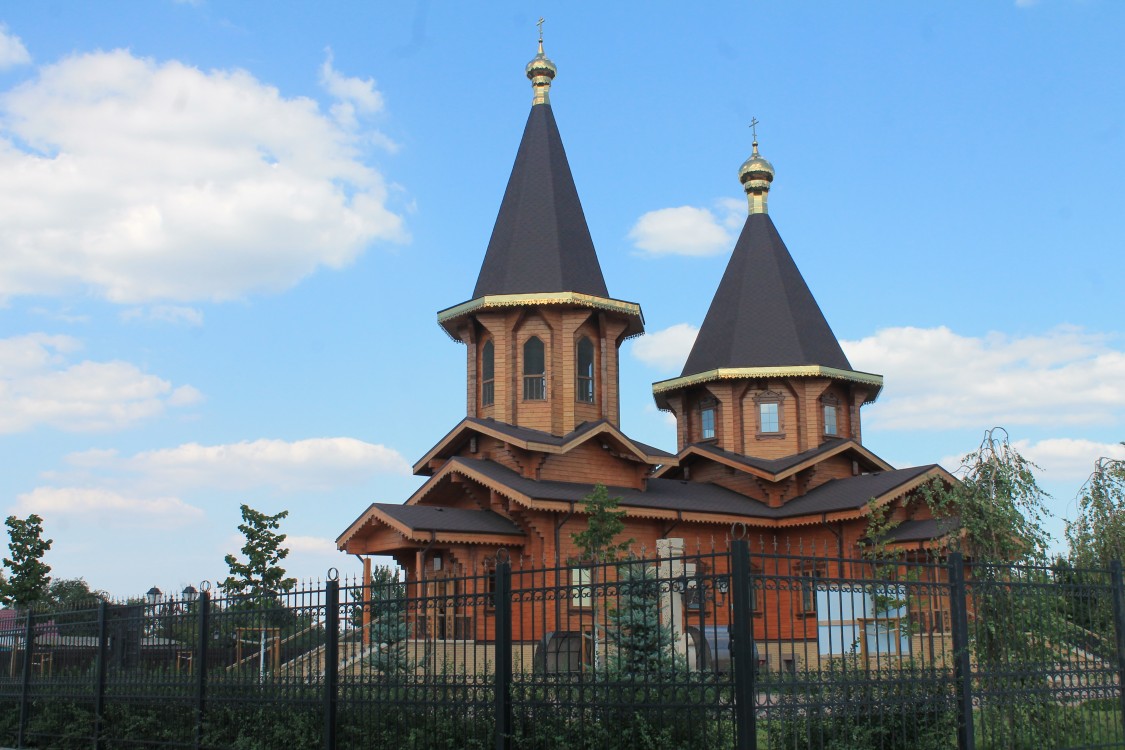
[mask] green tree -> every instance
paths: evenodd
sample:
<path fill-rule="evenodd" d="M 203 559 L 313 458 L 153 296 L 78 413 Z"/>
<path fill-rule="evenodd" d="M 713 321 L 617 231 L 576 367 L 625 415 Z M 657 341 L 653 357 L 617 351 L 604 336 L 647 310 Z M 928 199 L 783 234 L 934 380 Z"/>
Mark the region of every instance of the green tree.
<path fill-rule="evenodd" d="M 991 565 L 1005 565 L 1018 562 L 1042 563 L 1046 561 L 1049 539 L 1043 523 L 1052 515 L 1045 505 L 1050 496 L 1038 484 L 1034 471 L 1039 467 L 1022 456 L 1010 443 L 1008 433 L 1000 427 L 987 431 L 979 447 L 964 458 L 960 469 L 961 481 L 951 486 L 937 480 L 923 488 L 922 493 L 936 517 L 959 517 L 963 551 L 975 562 Z"/>
<path fill-rule="evenodd" d="M 669 671 L 677 666 L 674 649 L 675 634 L 670 627 L 660 622 L 662 583 L 656 567 L 641 560 L 630 560 L 617 564 L 619 594 L 616 608 L 611 610 L 610 617 L 613 627 L 609 634 L 610 641 L 616 647 L 610 667 L 621 676 L 635 679 Z"/>
<path fill-rule="evenodd" d="M 369 661 L 374 668 L 385 675 L 399 676 L 412 672 L 416 666 L 408 655 L 407 642 L 410 636 L 410 629 L 406 619 L 406 583 L 399 580 L 396 570 L 387 566 L 376 566 L 372 571 L 370 586 L 370 636 L 372 649 Z"/>
<path fill-rule="evenodd" d="M 1097 461 L 1093 472 L 1079 492 L 1077 518 L 1067 524 L 1066 535 L 1069 549 L 1068 560 L 1076 568 L 1107 568 L 1112 560 L 1125 561 L 1125 460 L 1111 459 L 1103 457 Z"/>
<path fill-rule="evenodd" d="M 619 555 L 628 551 L 634 540 L 630 539 L 619 542 L 615 540 L 624 532 L 625 526 L 624 521 L 625 511 L 618 511 L 620 498 L 610 496 L 605 485 L 597 484 L 589 495 L 584 498 L 584 511 L 587 517 L 587 527 L 579 532 L 572 533 L 572 540 L 581 552 L 583 561 L 607 562 L 616 560 Z"/>
<path fill-rule="evenodd" d="M 8 577 L 0 583 L 0 602 L 8 606 L 25 607 L 40 601 L 47 595 L 51 580 L 50 575 L 51 567 L 42 561 L 42 557 L 51 547 L 53 540 L 42 538 L 42 517 L 32 513 L 25 520 L 12 515 L 4 521 L 9 530 L 9 546 L 11 557 L 4 557 L 3 562 L 8 571 Z"/>
<path fill-rule="evenodd" d="M 297 579 L 286 577 L 286 573 L 279 563 L 289 555 L 289 550 L 283 545 L 287 535 L 277 533 L 281 521 L 288 516 L 288 510 L 272 515 L 268 515 L 242 504 L 240 508 L 243 521 L 238 527 L 246 540 L 241 550 L 246 561 L 239 560 L 234 554 L 225 555 L 225 560 L 231 573 L 220 586 L 229 596 L 240 597 L 248 605 L 258 610 L 260 635 L 259 678 L 264 681 L 265 674 L 267 635 L 266 620 L 267 610 L 278 607 L 278 594 L 293 589 Z"/>
<path fill-rule="evenodd" d="M 971 623 L 970 644 L 986 693 L 1009 696 L 982 707 L 981 746 L 1008 750 L 1035 749 L 1049 745 L 1071 715 L 1043 698 L 1039 689 L 1048 678 L 1047 666 L 1059 658 L 1061 645 L 1071 638 L 1061 613 L 1064 608 L 1049 583 L 1046 567 L 1049 537 L 1042 524 L 1050 515 L 1045 504 L 1049 496 L 1038 486 L 1034 465 L 1011 446 L 1007 432 L 1000 427 L 987 431 L 978 449 L 966 457 L 961 468 L 961 481 L 951 486 L 936 482 L 923 487 L 923 495 L 937 517 L 959 517 L 960 544 L 969 562 Z"/>
<path fill-rule="evenodd" d="M 595 670 L 600 664 L 599 631 L 603 628 L 598 617 L 599 584 L 605 584 L 607 564 L 617 559 L 619 555 L 625 553 L 633 543 L 633 539 L 618 541 L 625 528 L 624 520 L 625 512 L 617 510 L 621 498 L 611 497 L 605 485 L 597 484 L 589 495 L 584 498 L 584 511 L 587 517 L 587 527 L 579 532 L 572 533 L 572 540 L 580 552 L 579 564 L 586 566 L 590 586 L 589 595 L 593 627 L 591 635 L 593 659 Z"/>

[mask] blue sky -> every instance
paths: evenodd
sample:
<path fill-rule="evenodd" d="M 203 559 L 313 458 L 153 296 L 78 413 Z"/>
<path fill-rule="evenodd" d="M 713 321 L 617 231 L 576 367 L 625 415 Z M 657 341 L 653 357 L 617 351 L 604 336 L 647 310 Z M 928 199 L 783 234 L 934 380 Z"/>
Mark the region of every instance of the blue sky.
<path fill-rule="evenodd" d="M 1053 495 L 1055 537 L 1096 457 L 1125 454 L 1125 356 L 1120 285 L 1125 275 L 1125 57 L 1120 44 L 1125 5 L 1103 1 L 912 3 L 709 3 L 703 11 L 672 3 L 625 3 L 587 11 L 560 4 L 339 3 L 330 12 L 289 3 L 149 2 L 7 7 L 0 19 L 0 439 L 0 500 L 8 513 L 44 515 L 55 572 L 122 595 L 222 578 L 224 553 L 237 551 L 238 504 L 289 512 L 290 572 L 303 577 L 359 567 L 330 543 L 371 501 L 401 502 L 418 483 L 407 468 L 464 415 L 464 350 L 437 327 L 434 312 L 469 298 L 532 98 L 522 69 L 535 52 L 536 19 L 545 15 L 546 50 L 559 67 L 551 98 L 611 294 L 643 305 L 649 335 L 622 349 L 623 428 L 635 438 L 673 450 L 675 432 L 651 400 L 650 383 L 676 374 L 717 285 L 746 209 L 735 173 L 750 151 L 749 120 L 758 117 L 761 151 L 777 168 L 769 211 L 855 367 L 887 377 L 881 400 L 865 409 L 865 445 L 898 466 L 956 462 L 991 425 L 1005 425 Z"/>

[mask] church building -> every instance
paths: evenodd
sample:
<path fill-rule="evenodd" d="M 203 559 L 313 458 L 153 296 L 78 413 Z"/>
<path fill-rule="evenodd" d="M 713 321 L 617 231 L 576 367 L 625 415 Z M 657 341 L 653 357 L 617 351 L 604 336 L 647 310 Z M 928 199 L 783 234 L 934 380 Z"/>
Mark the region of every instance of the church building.
<path fill-rule="evenodd" d="M 433 582 L 480 568 L 502 548 L 525 565 L 565 567 L 577 556 L 571 535 L 585 528 L 584 499 L 601 483 L 625 513 L 625 537 L 650 550 L 726 544 L 735 526 L 754 539 L 788 540 L 815 555 L 856 556 L 874 505 L 886 507 L 899 524 L 885 541 L 909 549 L 925 549 L 948 527 L 934 519 L 915 491 L 934 478 L 956 481 L 937 464 L 896 469 L 862 445 L 862 409 L 879 397 L 884 378 L 856 370 L 845 355 L 767 211 L 767 197 L 776 172 L 753 142 L 753 152 L 737 172 L 748 201 L 748 215 L 681 375 L 651 385 L 657 407 L 676 416 L 675 453 L 630 438 L 620 424 L 620 389 L 640 386 L 619 381 L 621 344 L 645 332 L 641 305 L 610 296 L 549 99 L 556 68 L 539 43 L 539 52 L 525 70 L 534 90 L 531 109 L 471 298 L 437 313 L 438 324 L 466 349 L 466 415 L 412 466 L 425 483 L 402 504 L 373 503 L 337 538 L 338 549 L 354 555 L 391 555 L 413 581 Z M 450 620 L 448 637 L 469 637 Z"/>

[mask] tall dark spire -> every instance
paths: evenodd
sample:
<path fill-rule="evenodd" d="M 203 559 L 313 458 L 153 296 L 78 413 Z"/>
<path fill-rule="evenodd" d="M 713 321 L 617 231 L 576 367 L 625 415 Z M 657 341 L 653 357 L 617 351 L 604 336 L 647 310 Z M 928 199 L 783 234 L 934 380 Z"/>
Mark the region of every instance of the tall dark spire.
<path fill-rule="evenodd" d="M 851 366 L 768 214 L 752 213 L 748 217 L 711 305 L 681 375 L 685 377 L 723 368 L 748 368 L 814 365 L 850 371 Z"/>
<path fill-rule="evenodd" d="M 544 103 L 532 107 L 473 295 L 475 299 L 487 295 L 561 292 L 568 291 L 608 298 L 608 292 L 551 107 Z"/>
<path fill-rule="evenodd" d="M 473 296 L 537 293 L 574 292 L 601 297 L 609 296 L 549 100 L 549 89 L 558 69 L 544 53 L 540 35 L 538 54 L 526 67 L 526 74 L 533 86 L 533 104 L 476 285 Z"/>

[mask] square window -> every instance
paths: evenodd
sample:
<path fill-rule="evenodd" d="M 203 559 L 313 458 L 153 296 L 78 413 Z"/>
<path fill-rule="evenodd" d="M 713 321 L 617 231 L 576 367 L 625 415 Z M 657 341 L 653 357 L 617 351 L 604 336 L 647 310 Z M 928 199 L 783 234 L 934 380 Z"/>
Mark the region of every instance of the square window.
<path fill-rule="evenodd" d="M 759 405 L 760 413 L 760 432 L 764 433 L 779 432 L 779 403 L 763 403 Z"/>

